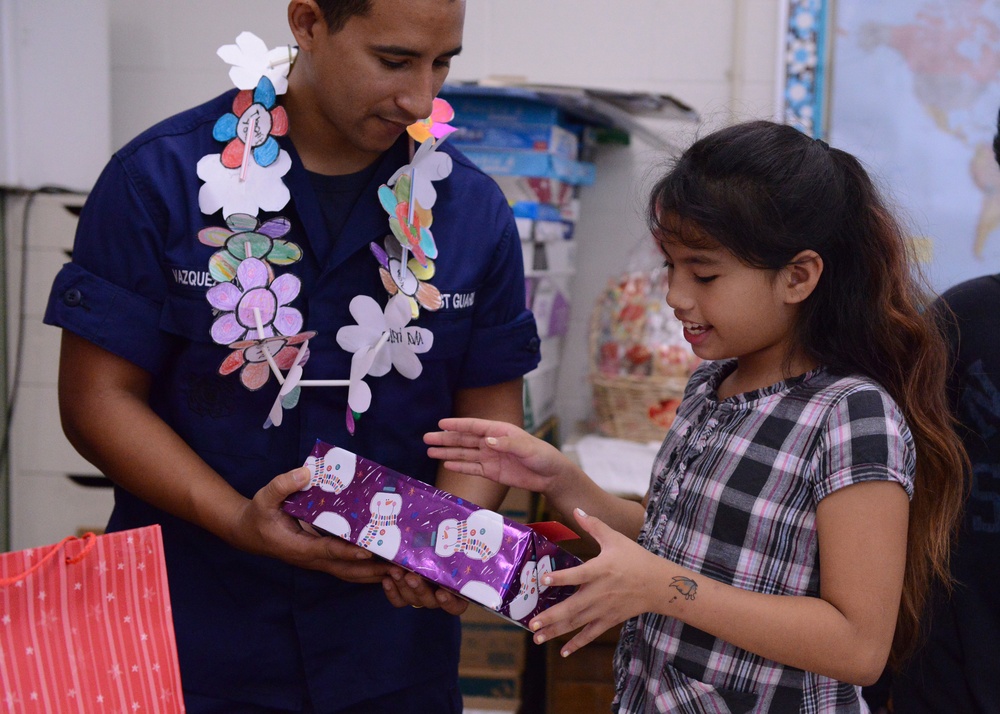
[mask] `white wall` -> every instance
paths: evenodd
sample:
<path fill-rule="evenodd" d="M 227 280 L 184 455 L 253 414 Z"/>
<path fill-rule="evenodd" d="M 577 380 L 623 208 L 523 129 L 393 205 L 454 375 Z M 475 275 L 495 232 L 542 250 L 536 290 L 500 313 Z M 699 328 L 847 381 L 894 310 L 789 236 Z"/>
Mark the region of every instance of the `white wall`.
<path fill-rule="evenodd" d="M 519 76 L 534 82 L 668 93 L 696 108 L 707 126 L 680 126 L 668 123 L 655 127 L 677 145 L 687 144 L 695 132 L 742 119 L 773 116 L 780 0 L 468 0 L 463 54 L 453 62 L 451 80 L 480 79 L 493 75 Z M 116 148 L 159 119 L 203 101 L 230 87 L 226 65 L 214 54 L 219 45 L 232 43 L 239 31 L 251 30 L 271 46 L 291 41 L 282 0 L 111 0 L 112 142 Z M 646 237 L 640 214 L 644 191 L 665 157 L 658 151 L 638 143 L 628 148 L 603 148 L 597 158 L 598 182 L 583 190 L 581 217 L 577 226 L 578 272 L 573 284 L 573 321 L 565 343 L 558 406 L 566 435 L 590 412 L 590 393 L 585 381 L 587 328 L 591 306 L 609 278 L 624 269 L 630 252 Z"/>
<path fill-rule="evenodd" d="M 34 0 L 0 0 L 0 187 L 30 189 L 48 185 L 80 190 L 89 188 L 96 179 L 110 150 L 109 0 L 53 0 L 45 3 Z"/>

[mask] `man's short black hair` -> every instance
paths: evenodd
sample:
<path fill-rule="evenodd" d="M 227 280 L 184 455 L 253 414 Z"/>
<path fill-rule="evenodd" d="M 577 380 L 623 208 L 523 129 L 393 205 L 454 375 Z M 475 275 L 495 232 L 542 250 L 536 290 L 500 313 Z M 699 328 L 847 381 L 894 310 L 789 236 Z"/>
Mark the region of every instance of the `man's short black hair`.
<path fill-rule="evenodd" d="M 333 33 L 340 31 L 349 19 L 354 16 L 365 16 L 371 11 L 371 0 L 316 0 L 317 5 L 322 12 L 329 31 Z"/>

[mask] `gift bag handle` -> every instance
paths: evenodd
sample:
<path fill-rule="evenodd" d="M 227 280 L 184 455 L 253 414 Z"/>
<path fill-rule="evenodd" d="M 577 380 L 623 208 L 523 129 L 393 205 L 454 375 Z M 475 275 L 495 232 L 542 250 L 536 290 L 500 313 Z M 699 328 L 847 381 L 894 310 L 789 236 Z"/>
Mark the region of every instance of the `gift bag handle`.
<path fill-rule="evenodd" d="M 48 561 L 60 552 L 65 544 L 70 541 L 81 540 L 76 536 L 68 536 L 62 540 L 51 548 L 39 561 L 22 573 L 5 578 L 0 579 L 0 586 L 4 586 L 12 584 L 28 577 L 32 573 L 40 568 Z M 85 544 L 80 553 L 73 557 L 65 556 L 65 564 L 74 564 L 82 560 L 89 552 L 93 547 L 96 542 L 96 535 L 92 532 L 86 532 L 82 538 Z"/>

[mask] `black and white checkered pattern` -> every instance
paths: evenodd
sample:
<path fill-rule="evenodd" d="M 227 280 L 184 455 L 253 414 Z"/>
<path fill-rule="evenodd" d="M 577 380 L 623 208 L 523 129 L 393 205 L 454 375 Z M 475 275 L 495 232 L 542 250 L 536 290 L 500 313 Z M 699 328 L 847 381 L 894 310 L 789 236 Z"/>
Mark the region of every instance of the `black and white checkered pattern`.
<path fill-rule="evenodd" d="M 915 454 L 912 438 L 899 408 L 881 387 L 867 378 L 835 376 L 822 368 L 770 387 L 718 401 L 717 387 L 736 365 L 732 360 L 702 364 L 690 380 L 675 421 L 655 460 L 645 523 L 638 540 L 648 550 L 717 581 L 760 593 L 811 596 L 819 595 L 818 547 L 815 520 L 818 501 L 842 487 L 868 480 L 898 481 L 912 497 Z M 672 618 L 648 613 L 626 622 L 616 657 L 619 711 L 632 713 L 661 712 L 866 712 L 859 688 L 767 660 Z"/>

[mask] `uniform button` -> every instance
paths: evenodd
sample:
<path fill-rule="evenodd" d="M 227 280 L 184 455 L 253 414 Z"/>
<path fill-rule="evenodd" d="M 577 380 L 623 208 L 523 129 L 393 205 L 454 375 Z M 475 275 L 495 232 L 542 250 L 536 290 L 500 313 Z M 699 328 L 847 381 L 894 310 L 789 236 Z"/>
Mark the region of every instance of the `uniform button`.
<path fill-rule="evenodd" d="M 528 342 L 527 347 L 530 352 L 539 352 L 541 339 L 538 336 L 534 337 Z"/>
<path fill-rule="evenodd" d="M 80 291 L 74 288 L 66 291 L 63 296 L 63 300 L 64 304 L 70 307 L 78 307 L 82 302 L 82 295 Z"/>

